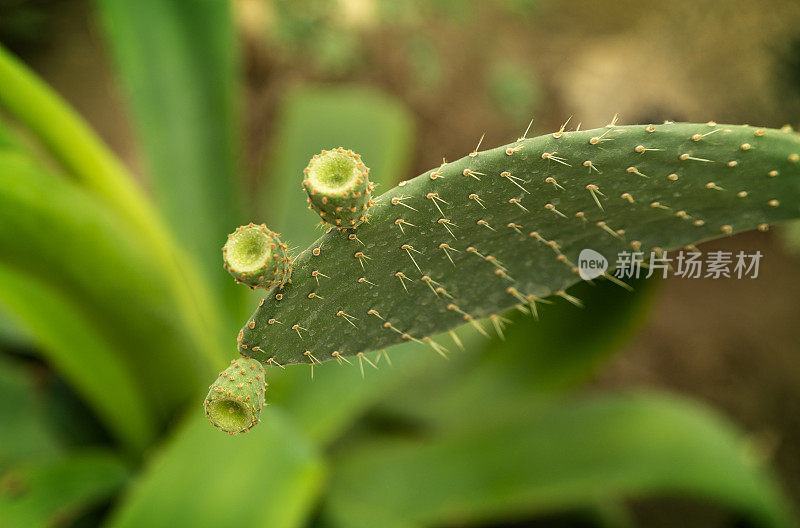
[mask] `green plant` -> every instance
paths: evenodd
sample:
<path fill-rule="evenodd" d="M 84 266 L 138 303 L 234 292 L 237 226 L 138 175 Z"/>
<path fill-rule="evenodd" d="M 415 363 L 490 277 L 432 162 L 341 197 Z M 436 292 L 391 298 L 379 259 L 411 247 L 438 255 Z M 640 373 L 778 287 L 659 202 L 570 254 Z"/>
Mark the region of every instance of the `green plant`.
<path fill-rule="evenodd" d="M 219 270 L 219 244 L 231 226 L 257 217 L 303 248 L 315 240 L 317 217 L 298 206 L 300 173 L 322 146 L 345 144 L 364 155 L 379 190 L 392 189 L 412 157 L 412 119 L 400 102 L 366 87 L 292 86 L 280 102 L 268 162 L 258 168 L 254 204 L 243 200 L 237 162 L 241 143 L 235 132 L 236 48 L 229 1 L 209 0 L 188 5 L 180 0 L 97 0 L 146 166 L 145 189 L 58 95 L 9 54 L 0 52 L 0 217 L 0 303 L 14 330 L 0 337 L 0 520 L 13 526 L 98 525 L 117 527 L 218 526 L 267 527 L 472 525 L 558 513 L 582 516 L 590 526 L 625 526 L 627 499 L 674 493 L 711 501 L 758 526 L 785 527 L 794 521 L 788 505 L 750 439 L 700 405 L 642 390 L 614 395 L 575 394 L 574 388 L 636 333 L 654 296 L 653 284 L 637 281 L 635 293 L 604 282 L 576 285 L 570 294 L 584 301 L 583 311 L 560 299 L 538 307 L 540 322 L 515 311 L 493 318 L 505 339 L 484 337 L 470 324 L 453 330 L 463 348 L 443 360 L 412 339 L 394 346 L 385 354 L 363 353 L 353 365 L 320 364 L 312 381 L 307 368 L 269 368 L 270 384 L 258 427 L 233 439 L 210 428 L 196 401 L 208 391 L 203 381 L 223 368 L 239 318 L 260 300 Z M 346 247 L 367 231 L 383 232 L 381 224 L 366 223 L 353 232 L 332 232 L 322 238 Z M 82 405 L 76 410 L 51 410 L 65 388 Z M 434 304 L 437 296 L 418 279 L 405 285 Z M 555 176 L 567 196 L 597 208 L 591 193 L 571 196 L 563 176 Z M 790 205 L 792 192 L 775 188 L 781 206 L 767 211 L 774 216 Z M 452 258 L 474 257 L 494 282 L 496 266 L 462 250 Z M 614 195 L 601 185 L 600 203 L 612 215 Z M 415 279 L 412 260 L 401 250 L 399 263 Z M 499 236 L 485 226 L 459 226 L 464 231 Z M 733 189 L 704 189 L 709 197 L 728 198 Z M 255 490 L 258 497 L 242 507 L 242 490 Z M 379 218 L 392 206 L 375 205 L 369 212 Z M 587 223 L 593 241 L 606 232 Z M 502 304 L 490 298 L 485 306 L 497 314 Z M 240 388 L 227 377 L 232 399 Z M 362 269 L 354 257 L 345 272 Z M 393 275 L 396 291 L 410 299 Z M 353 328 L 339 317 L 332 324 Z M 517 188 L 502 178 L 503 190 Z M 592 329 L 577 336 L 574 327 Z M 551 221 L 565 220 L 550 210 Z"/>
<path fill-rule="evenodd" d="M 800 134 L 745 126 L 667 123 L 656 126 L 617 126 L 613 123 L 604 129 L 553 133 L 470 155 L 432 170 L 377 197 L 368 222 L 354 229 L 332 230 L 295 258 L 293 279 L 270 292 L 239 334 L 239 352 L 267 364 L 314 363 L 356 355 L 407 341 L 427 342 L 438 352 L 445 350 L 429 337 L 469 322 L 485 333 L 479 320 L 487 318 L 502 326 L 502 313 L 517 305 L 534 305 L 553 294 L 580 305 L 565 289 L 579 280 L 577 263 L 581 249 L 592 248 L 606 255 L 641 251 L 658 253 L 748 229 L 765 229 L 771 223 L 796 217 L 800 209 Z M 606 271 L 605 277 L 625 285 Z"/>

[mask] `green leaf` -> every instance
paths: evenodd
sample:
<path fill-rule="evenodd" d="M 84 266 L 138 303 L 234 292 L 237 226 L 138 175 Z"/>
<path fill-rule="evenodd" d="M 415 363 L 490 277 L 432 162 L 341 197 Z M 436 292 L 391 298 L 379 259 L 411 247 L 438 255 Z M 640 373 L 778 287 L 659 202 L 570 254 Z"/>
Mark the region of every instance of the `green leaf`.
<path fill-rule="evenodd" d="M 314 228 L 319 222 L 319 216 L 306 209 L 305 195 L 302 190 L 303 169 L 307 166 L 310 158 L 322 150 L 341 146 L 358 152 L 370 170 L 370 180 L 376 183 L 378 192 L 391 187 L 404 175 L 408 165 L 412 148 L 412 120 L 406 108 L 393 98 L 366 87 L 298 87 L 288 94 L 281 108 L 276 132 L 273 138 L 271 161 L 265 168 L 265 181 L 260 195 L 262 203 L 268 204 L 263 213 L 268 225 L 292 245 L 303 247 L 315 239 Z"/>
<path fill-rule="evenodd" d="M 330 363 L 315 366 L 313 380 L 306 368 L 268 369 L 270 385 L 267 395 L 268 399 L 283 408 L 292 418 L 293 422 L 316 441 L 325 444 L 334 440 L 364 413 L 387 395 L 397 391 L 398 387 L 418 384 L 420 379 L 429 377 L 432 372 L 440 372 L 447 368 L 448 362 L 429 346 L 415 343 L 406 343 L 389 348 L 385 353 L 369 354 L 361 358 L 348 359 L 349 363 Z M 472 347 L 480 337 L 470 326 L 458 330 L 459 340 L 468 347 Z M 437 342 L 444 343 L 446 338 L 437 338 Z"/>
<path fill-rule="evenodd" d="M 94 198 L 105 203 L 113 213 L 109 218 L 109 224 L 129 233 L 130 237 L 137 239 L 146 247 L 152 264 L 165 278 L 166 287 L 161 292 L 162 298 L 174 299 L 180 308 L 172 313 L 177 325 L 186 325 L 197 338 L 197 349 L 208 356 L 219 360 L 220 315 L 216 312 L 205 283 L 199 280 L 195 262 L 189 259 L 171 237 L 145 195 L 120 162 L 75 111 L 20 61 L 0 46 L 0 104 L 17 120 L 35 135 L 55 160 L 61 164 L 67 176 L 71 177 Z M 8 131 L 4 129 L 0 134 L 0 144 L 4 151 L 22 156 L 24 151 Z"/>
<path fill-rule="evenodd" d="M 60 449 L 45 421 L 42 409 L 37 397 L 31 373 L 19 363 L 0 355 L 0 440 L 0 474 L 11 463 L 30 457 L 39 457 L 57 454 Z"/>
<path fill-rule="evenodd" d="M 761 526 L 788 527 L 794 522 L 786 503 L 768 473 L 755 462 L 744 439 L 723 420 L 695 403 L 663 395 L 647 394 L 626 394 L 563 402 L 530 412 L 525 421 L 500 427 L 484 427 L 479 424 L 470 432 L 453 434 L 446 432 L 415 440 L 377 440 L 362 444 L 348 444 L 335 460 L 330 492 L 324 513 L 343 526 L 414 526 L 489 522 L 585 507 L 601 501 L 661 495 L 681 495 L 717 502 Z"/>
<path fill-rule="evenodd" d="M 123 217 L 129 218 L 141 225 L 153 225 L 152 212 L 144 195 L 129 176 L 120 162 L 81 117 L 59 96 L 18 59 L 0 45 L 0 104 L 35 135 L 68 173 L 94 192 L 106 199 L 118 209 Z M 3 140 L 2 145 L 7 146 L 8 142 Z"/>
<path fill-rule="evenodd" d="M 487 348 L 489 363 L 497 366 L 506 373 L 513 371 L 524 373 L 524 380 L 517 380 L 541 392 L 550 392 L 574 385 L 583 380 L 601 363 L 636 335 L 637 331 L 646 321 L 656 288 L 656 280 L 637 279 L 628 282 L 633 291 L 629 291 L 609 282 L 591 284 L 584 282 L 575 286 L 570 293 L 582 301 L 583 308 L 579 309 L 564 300 L 537 307 L 540 320 L 535 320 L 517 311 L 509 314 L 513 323 L 504 331 L 505 339 L 495 339 Z"/>
<path fill-rule="evenodd" d="M 285 528 L 303 525 L 320 490 L 324 471 L 319 455 L 303 436 L 295 431 L 275 407 L 265 407 L 258 427 L 245 434 L 230 437 L 210 427 L 199 408 L 176 432 L 163 448 L 157 452 L 112 516 L 109 526 L 114 528 L 129 527 L 170 528 L 176 526 L 190 526 L 194 528 L 233 526 L 240 528 Z"/>
<path fill-rule="evenodd" d="M 182 245 L 190 250 L 218 295 L 230 303 L 223 317 L 229 317 L 232 310 L 240 310 L 243 292 L 220 272 L 220 249 L 228 232 L 245 220 L 240 207 L 236 100 L 238 87 L 236 45 L 230 2 L 223 0 L 204 0 L 188 4 L 180 0 L 96 0 L 124 88 L 131 106 L 131 114 L 148 161 L 149 173 L 161 211 Z"/>
<path fill-rule="evenodd" d="M 0 303 L 22 322 L 35 338 L 45 359 L 70 382 L 75 389 L 97 413 L 121 442 L 133 451 L 142 451 L 152 442 L 157 433 L 155 419 L 139 384 L 115 350 L 93 323 L 73 301 L 55 289 L 20 271 L 15 270 L 0 263 Z M 10 418 L 6 423 L 18 423 Z M 11 403 L 13 399 L 0 398 Z"/>
<path fill-rule="evenodd" d="M 642 279 L 631 282 L 633 293 L 608 282 L 578 284 L 571 293 L 583 301 L 582 310 L 561 299 L 538 307 L 539 320 L 515 310 L 494 320 L 504 338 L 497 337 L 481 348 L 453 354 L 449 367 L 432 371 L 410 386 L 402 386 L 381 404 L 384 411 L 403 414 L 439 429 L 467 427 L 479 420 L 488 423 L 515 421 L 528 408 L 584 380 L 609 356 L 621 350 L 625 342 L 633 338 L 645 320 L 654 296 L 655 282 Z"/>
<path fill-rule="evenodd" d="M 138 383 L 140 393 L 146 397 L 153 415 L 163 418 L 184 402 L 200 384 L 201 377 L 211 372 L 212 361 L 218 360 L 220 351 L 207 349 L 215 342 L 204 342 L 204 333 L 192 332 L 176 299 L 165 293 L 170 291 L 170 276 L 154 263 L 150 245 L 120 223 L 118 217 L 103 204 L 70 181 L 58 178 L 41 169 L 22 152 L 4 149 L 0 154 L 0 260 L 8 270 L 15 270 L 46 285 L 36 290 L 40 296 L 60 299 L 50 315 L 79 309 L 70 321 L 90 320 L 93 331 L 87 331 L 87 323 L 77 325 L 71 344 L 91 340 L 96 346 L 77 352 L 63 344 L 48 350 L 52 354 L 81 356 L 85 361 L 94 356 L 100 364 L 108 366 L 111 361 L 101 357 L 110 351 Z M 11 283 L 8 294 L 17 299 L 15 306 L 28 321 L 37 316 L 37 308 Z M 48 307 L 40 307 L 37 327 L 42 334 L 60 323 L 40 318 Z M 132 417 L 146 438 L 152 431 L 138 411 Z M 131 392 L 125 391 L 126 406 L 136 400 Z M 113 402 L 91 402 L 109 411 Z M 93 396 L 113 399 L 113 395 L 96 391 Z M 53 344 L 53 336 L 40 336 L 41 342 Z M 75 363 L 72 359 L 64 359 L 58 366 Z M 118 371 L 115 380 L 120 381 L 124 375 Z M 91 362 L 84 366 L 91 372 Z M 67 325 L 62 331 L 72 331 Z"/>
<path fill-rule="evenodd" d="M 0 304 L 0 350 L 11 348 L 21 349 L 27 347 L 32 341 L 32 340 L 27 330 L 15 322 L 3 307 Z"/>
<path fill-rule="evenodd" d="M 129 479 L 129 469 L 114 455 L 100 451 L 90 451 L 52 459 L 34 459 L 18 464 L 0 476 L 0 525 L 5 526 L 16 526 L 30 528 L 60 526 L 67 524 L 87 508 L 113 495 Z"/>

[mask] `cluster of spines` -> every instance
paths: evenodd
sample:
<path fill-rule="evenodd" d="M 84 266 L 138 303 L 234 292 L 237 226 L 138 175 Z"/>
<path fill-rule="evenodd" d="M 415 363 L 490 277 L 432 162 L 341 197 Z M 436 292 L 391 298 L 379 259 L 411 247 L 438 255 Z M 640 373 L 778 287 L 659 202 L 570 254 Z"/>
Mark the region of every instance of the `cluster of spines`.
<path fill-rule="evenodd" d="M 204 407 L 206 415 L 214 426 L 230 434 L 246 433 L 253 426 L 258 423 L 261 411 L 264 405 L 266 388 L 265 370 L 261 363 L 253 359 L 244 357 L 232 361 L 229 367 L 220 373 L 218 377 L 211 386 L 204 402 Z"/>
<path fill-rule="evenodd" d="M 258 225 L 250 223 L 245 226 L 241 226 L 231 233 L 222 249 L 224 267 L 234 278 L 237 282 L 248 286 L 252 289 L 257 288 L 263 288 L 268 290 L 277 285 L 281 286 L 290 280 L 292 265 L 286 244 L 281 242 L 278 235 L 267 228 L 265 224 Z"/>
<path fill-rule="evenodd" d="M 375 184 L 369 181 L 369 169 L 362 160 L 360 155 L 339 147 L 331 150 L 324 150 L 319 154 L 314 156 L 304 170 L 303 188 L 306 192 L 309 208 L 318 213 L 325 224 L 341 229 L 354 228 L 368 219 L 369 209 L 374 203 L 371 199 Z"/>

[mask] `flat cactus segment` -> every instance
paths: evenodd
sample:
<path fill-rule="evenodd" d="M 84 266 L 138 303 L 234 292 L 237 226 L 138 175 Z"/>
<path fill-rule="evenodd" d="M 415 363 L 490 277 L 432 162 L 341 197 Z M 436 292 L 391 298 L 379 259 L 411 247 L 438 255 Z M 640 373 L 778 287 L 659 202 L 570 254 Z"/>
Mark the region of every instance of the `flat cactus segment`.
<path fill-rule="evenodd" d="M 259 225 L 251 224 L 238 227 L 235 232 L 228 235 L 228 239 L 222 249 L 225 269 L 239 282 L 253 288 L 261 287 L 269 290 L 274 285 L 282 285 L 287 281 L 291 273 L 291 264 L 286 245 L 281 242 L 277 234 L 269 230 L 264 224 Z"/>
<path fill-rule="evenodd" d="M 589 247 L 605 256 L 613 269 L 618 254 L 624 251 L 661 252 L 800 216 L 800 134 L 745 126 L 667 123 L 653 126 L 609 126 L 601 129 L 550 134 L 469 155 L 403 183 L 377 198 L 368 222 L 353 230 L 331 230 L 296 258 L 291 282 L 267 295 L 238 337 L 239 352 L 265 363 L 313 363 L 387 347 L 408 340 L 421 341 L 465 323 L 488 326 L 479 320 L 502 313 L 516 305 L 532 304 L 553 294 L 577 302 L 564 291 L 579 280 L 576 264 L 580 251 Z"/>
<path fill-rule="evenodd" d="M 246 357 L 231 361 L 230 366 L 220 374 L 211 386 L 204 403 L 206 415 L 214 426 L 231 434 L 236 434 L 247 431 L 258 422 L 265 398 L 266 385 L 264 367 L 257 361 Z"/>
<path fill-rule="evenodd" d="M 360 156 L 352 151 L 340 147 L 329 151 L 323 150 L 320 154 L 313 157 L 304 172 L 303 188 L 306 191 L 310 208 L 319 214 L 323 222 L 338 228 L 355 228 L 368 218 L 368 208 L 372 205 L 371 196 L 374 185 L 368 181 L 369 168 L 365 166 Z"/>

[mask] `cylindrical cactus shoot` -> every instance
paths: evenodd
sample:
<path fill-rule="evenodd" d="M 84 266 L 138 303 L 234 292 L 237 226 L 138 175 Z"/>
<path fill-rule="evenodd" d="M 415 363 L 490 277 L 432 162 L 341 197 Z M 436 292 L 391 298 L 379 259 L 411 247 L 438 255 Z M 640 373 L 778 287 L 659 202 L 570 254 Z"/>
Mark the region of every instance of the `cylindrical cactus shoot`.
<path fill-rule="evenodd" d="M 368 179 L 369 168 L 365 165 L 358 154 L 340 147 L 329 151 L 323 150 L 320 154 L 313 157 L 304 172 L 305 176 L 303 187 L 307 194 L 310 208 L 317 212 L 324 222 L 338 228 L 353 228 L 366 221 L 369 208 L 372 204 L 371 195 L 374 186 Z"/>
<path fill-rule="evenodd" d="M 211 386 L 204 403 L 205 412 L 211 423 L 219 429 L 232 434 L 236 434 L 246 432 L 259 421 L 260 414 L 264 404 L 266 387 L 265 370 L 261 363 L 253 359 L 244 357 L 232 361 L 230 366 L 220 374 Z"/>
<path fill-rule="evenodd" d="M 279 239 L 277 234 L 269 230 L 264 224 L 259 225 L 251 224 L 239 227 L 234 232 L 228 235 L 228 240 L 222 248 L 225 268 L 237 281 L 252 288 L 261 287 L 269 290 L 274 284 L 283 285 L 288 279 L 291 272 L 291 262 L 287 252 L 287 247 Z"/>

